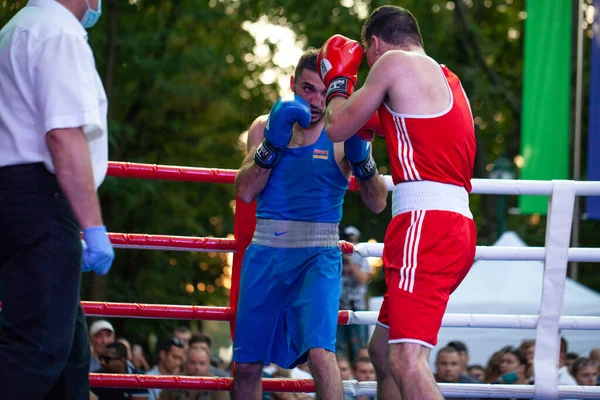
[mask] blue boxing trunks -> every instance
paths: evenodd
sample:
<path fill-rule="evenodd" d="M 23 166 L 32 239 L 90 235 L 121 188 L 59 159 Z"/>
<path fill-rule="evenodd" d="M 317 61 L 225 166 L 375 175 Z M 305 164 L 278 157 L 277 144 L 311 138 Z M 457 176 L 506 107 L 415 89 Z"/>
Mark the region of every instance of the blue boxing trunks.
<path fill-rule="evenodd" d="M 306 361 L 310 348 L 323 348 L 334 353 L 341 286 L 342 261 L 338 240 L 338 223 L 321 223 L 259 219 L 252 243 L 246 250 L 242 267 L 239 298 L 236 321 L 236 331 L 233 346 L 233 361 L 247 363 L 262 361 L 266 365 L 273 362 L 284 368 L 291 368 Z"/>

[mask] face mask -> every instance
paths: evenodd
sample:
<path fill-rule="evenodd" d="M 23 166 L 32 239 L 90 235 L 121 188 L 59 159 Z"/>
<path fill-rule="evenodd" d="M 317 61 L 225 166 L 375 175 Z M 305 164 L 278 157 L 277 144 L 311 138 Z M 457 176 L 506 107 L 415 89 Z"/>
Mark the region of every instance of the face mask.
<path fill-rule="evenodd" d="M 503 383 L 508 384 L 512 384 L 516 382 L 518 378 L 518 376 L 516 372 L 514 371 L 512 372 L 511 372 L 501 376 L 500 379 Z"/>
<path fill-rule="evenodd" d="M 93 10 L 90 5 L 89 0 L 85 0 L 88 7 L 81 21 L 82 26 L 86 29 L 93 27 L 96 23 L 100 17 L 102 12 L 101 4 L 101 0 L 98 0 L 98 10 Z"/>

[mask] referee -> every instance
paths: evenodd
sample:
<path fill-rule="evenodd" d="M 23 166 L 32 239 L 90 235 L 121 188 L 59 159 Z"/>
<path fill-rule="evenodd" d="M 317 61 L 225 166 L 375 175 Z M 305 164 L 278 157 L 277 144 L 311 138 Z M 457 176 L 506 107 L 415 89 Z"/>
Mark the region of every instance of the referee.
<path fill-rule="evenodd" d="M 100 0 L 31 0 L 0 30 L 0 294 L 3 308 L 0 317 L 0 399 L 89 399 L 89 378 L 90 350 L 83 313 L 79 304 L 80 272 L 92 270 L 101 275 L 108 273 L 115 255 L 103 223 L 96 191 L 106 175 L 108 155 L 107 122 L 107 101 L 85 30 L 96 22 L 101 12 Z M 81 230 L 85 243 L 82 250 Z"/>

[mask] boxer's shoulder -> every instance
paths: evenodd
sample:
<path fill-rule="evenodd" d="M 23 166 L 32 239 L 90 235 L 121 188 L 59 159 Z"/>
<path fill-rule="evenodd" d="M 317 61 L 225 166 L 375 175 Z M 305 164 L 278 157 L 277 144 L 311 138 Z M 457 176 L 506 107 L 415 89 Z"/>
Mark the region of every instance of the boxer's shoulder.
<path fill-rule="evenodd" d="M 248 131 L 247 141 L 248 149 L 256 147 L 261 143 L 264 137 L 264 129 L 268 118 L 268 114 L 264 114 L 266 115 L 261 115 L 256 118 L 251 125 Z"/>
<path fill-rule="evenodd" d="M 267 122 L 268 118 L 268 114 L 264 114 L 257 117 L 253 122 L 250 127 L 249 131 L 260 129 L 261 133 L 264 128 Z"/>

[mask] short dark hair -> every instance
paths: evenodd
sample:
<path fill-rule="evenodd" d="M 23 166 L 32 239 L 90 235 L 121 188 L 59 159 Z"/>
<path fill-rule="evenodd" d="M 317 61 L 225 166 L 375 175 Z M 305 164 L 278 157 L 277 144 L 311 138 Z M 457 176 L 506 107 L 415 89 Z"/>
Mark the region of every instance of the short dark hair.
<path fill-rule="evenodd" d="M 450 354 L 454 353 L 458 354 L 459 352 L 459 350 L 452 346 L 447 346 L 440 349 L 437 354 L 437 358 L 435 359 L 439 358 L 440 354 L 445 353 L 450 353 Z"/>
<path fill-rule="evenodd" d="M 451 347 L 455 349 L 459 352 L 464 352 L 467 354 L 468 354 L 468 350 L 464 342 L 460 341 L 452 341 L 447 344 L 447 347 Z"/>
<path fill-rule="evenodd" d="M 190 347 L 191 345 L 197 343 L 206 343 L 209 348 L 213 347 L 212 346 L 212 341 L 210 337 L 203 333 L 197 333 L 193 335 L 192 336 L 189 342 Z"/>
<path fill-rule="evenodd" d="M 294 78 L 297 80 L 303 71 L 303 70 L 307 70 L 317 72 L 317 58 L 319 50 L 311 47 L 304 51 L 299 60 L 296 66 L 294 74 Z"/>
<path fill-rule="evenodd" d="M 171 347 L 185 348 L 185 346 L 182 340 L 176 337 L 172 337 L 164 342 L 162 344 L 159 348 L 158 351 L 165 351 L 165 353 L 169 353 L 171 349 Z"/>
<path fill-rule="evenodd" d="M 355 370 L 356 370 L 359 363 L 367 363 L 372 364 L 372 362 L 369 358 L 365 357 L 359 357 L 355 359 L 354 359 L 352 363 L 352 369 Z"/>
<path fill-rule="evenodd" d="M 469 371 L 473 369 L 479 369 L 483 371 L 485 371 L 485 369 L 482 365 L 478 364 L 473 364 L 475 365 L 470 365 L 467 367 L 467 371 Z"/>
<path fill-rule="evenodd" d="M 109 344 L 105 347 L 108 349 L 114 349 L 116 350 L 116 354 L 119 359 L 127 359 L 127 349 L 125 345 L 119 342 L 114 342 Z"/>
<path fill-rule="evenodd" d="M 398 6 L 386 5 L 375 9 L 367 19 L 363 26 L 361 37 L 367 45 L 371 45 L 371 37 L 374 35 L 385 42 L 394 45 L 402 46 L 411 45 L 416 45 L 424 47 L 422 38 L 417 20 L 411 12 L 404 8 Z"/>

